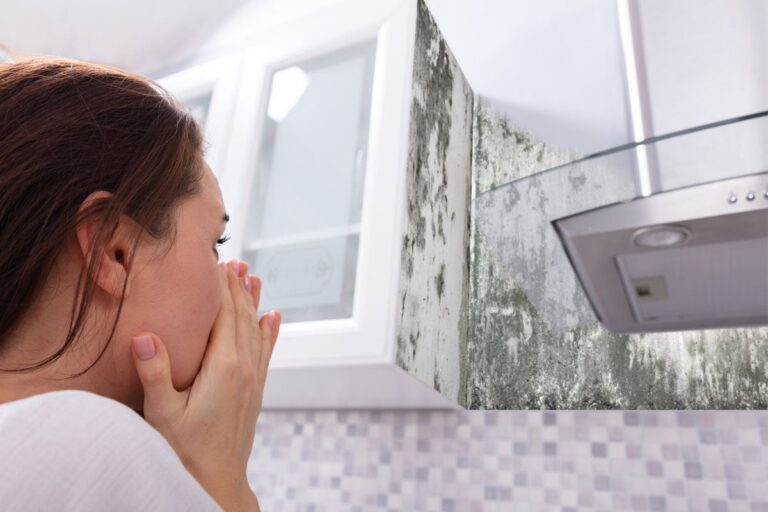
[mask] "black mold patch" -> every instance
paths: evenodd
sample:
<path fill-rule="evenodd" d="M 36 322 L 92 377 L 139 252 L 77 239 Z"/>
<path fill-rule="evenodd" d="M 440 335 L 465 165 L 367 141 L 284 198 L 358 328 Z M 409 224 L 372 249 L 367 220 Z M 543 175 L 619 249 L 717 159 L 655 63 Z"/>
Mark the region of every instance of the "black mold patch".
<path fill-rule="evenodd" d="M 496 255 L 480 236 L 472 218 L 472 244 L 467 259 L 471 263 L 466 352 L 469 365 L 465 392 L 470 409 L 604 409 L 671 408 L 768 409 L 768 329 L 729 329 L 679 332 L 679 340 L 665 334 L 619 335 L 609 332 L 596 322 L 579 322 L 580 328 L 554 331 L 525 291 L 499 268 Z M 559 150 L 535 141 L 523 131 L 514 128 L 490 109 L 476 102 L 473 138 L 473 178 L 476 191 L 534 174 L 538 169 L 535 164 L 561 158 Z M 533 251 L 520 261 L 523 276 L 534 276 L 543 286 L 548 270 L 546 248 L 531 248 L 511 240 L 507 249 L 513 255 Z M 533 209 L 545 208 L 550 196 L 532 179 L 526 193 L 531 194 Z M 490 201 L 500 200 L 508 211 L 521 199 L 517 187 L 508 187 L 506 191 L 484 199 Z M 687 354 L 680 358 L 667 356 L 654 348 L 663 343 L 680 343 Z M 586 186 L 585 175 L 573 174 L 567 176 L 574 191 Z M 578 287 L 569 300 L 573 305 L 585 299 Z M 535 222 L 536 211 L 531 211 L 531 222 Z M 510 226 L 511 233 L 521 226 Z"/>
<path fill-rule="evenodd" d="M 413 73 L 413 96 L 410 107 L 409 146 L 405 181 L 406 195 L 406 215 L 402 240 L 401 325 L 398 339 L 397 364 L 415 376 L 425 375 L 425 383 L 444 393 L 449 385 L 451 394 L 456 393 L 455 384 L 459 380 L 459 396 L 449 396 L 466 406 L 468 366 L 466 359 L 447 361 L 433 353 L 450 343 L 458 343 L 459 358 L 466 357 L 468 263 L 459 275 L 447 271 L 465 251 L 457 236 L 467 245 L 469 224 L 463 226 L 445 225 L 449 218 L 452 223 L 459 209 L 468 211 L 470 207 L 471 161 L 471 127 L 474 97 L 428 10 L 424 0 L 418 0 Z M 451 177 L 451 187 L 466 187 L 464 201 L 449 204 L 448 189 L 448 171 L 456 172 L 456 160 L 465 158 L 467 164 L 460 174 Z M 461 293 L 461 307 L 441 305 L 447 297 L 455 298 Z M 434 362 L 434 371 L 430 376 L 430 368 L 416 368 L 414 363 L 418 356 L 420 362 Z M 420 331 L 426 326 L 429 321 L 430 331 L 421 338 Z M 462 136 L 451 142 L 451 129 Z M 453 101 L 453 94 L 457 94 L 456 110 Z M 440 321 L 435 327 L 436 315 L 441 315 Z M 459 331 L 452 330 L 457 322 Z"/>
<path fill-rule="evenodd" d="M 493 409 L 594 409 L 684 407 L 685 403 L 677 396 L 675 376 L 669 372 L 664 362 L 650 358 L 629 364 L 630 355 L 626 336 L 612 335 L 597 325 L 563 332 L 552 332 L 520 288 L 502 280 L 490 279 L 496 271 L 492 262 L 488 266 L 484 277 L 472 276 L 477 284 L 484 280 L 489 286 L 481 285 L 483 296 L 473 296 L 473 322 L 470 340 L 482 340 L 482 343 L 470 343 L 472 408 Z M 508 340 L 514 340 L 518 346 L 513 353 L 508 347 Z"/>
<path fill-rule="evenodd" d="M 441 299 L 443 298 L 444 289 L 445 281 L 445 263 L 441 264 L 439 272 L 435 278 L 435 282 L 437 293 L 438 298 Z"/>
<path fill-rule="evenodd" d="M 433 235 L 439 234 L 446 244 L 445 234 L 442 225 L 442 216 L 448 209 L 445 187 L 447 180 L 445 169 L 445 162 L 452 119 L 450 106 L 454 79 L 448 49 L 423 1 L 419 0 L 414 61 L 414 87 L 418 87 L 424 99 L 423 106 L 415 97 L 411 104 L 410 143 L 407 174 L 406 178 L 408 226 L 404 238 L 401 260 L 409 280 L 413 274 L 413 264 L 410 260 L 416 249 L 423 251 L 426 246 L 426 220 L 421 207 L 427 204 L 438 212 L 438 227 L 434 223 L 434 218 L 430 219 Z M 439 179 L 443 184 L 436 190 L 432 201 L 430 191 L 434 185 L 434 179 L 431 175 L 424 157 L 429 154 L 430 133 L 437 132 L 437 159 L 444 175 Z M 438 50 L 434 65 L 430 61 L 429 48 L 433 41 L 438 41 Z"/>
<path fill-rule="evenodd" d="M 585 185 L 587 181 L 587 177 L 582 174 L 576 175 L 571 174 L 568 178 L 571 185 L 574 191 L 577 191 Z"/>
<path fill-rule="evenodd" d="M 406 348 L 402 337 L 399 333 L 397 336 L 397 342 L 396 363 L 401 367 L 405 367 L 407 360 L 405 356 L 405 352 Z"/>

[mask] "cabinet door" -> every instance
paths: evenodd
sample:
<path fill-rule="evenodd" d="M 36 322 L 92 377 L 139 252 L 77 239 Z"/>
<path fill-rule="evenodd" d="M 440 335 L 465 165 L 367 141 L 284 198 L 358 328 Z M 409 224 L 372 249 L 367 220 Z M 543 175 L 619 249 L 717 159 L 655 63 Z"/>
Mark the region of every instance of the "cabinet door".
<path fill-rule="evenodd" d="M 281 67 L 272 72 L 258 155 L 248 195 L 241 256 L 263 281 L 261 304 L 264 309 L 280 309 L 285 323 L 352 317 L 367 153 L 373 71 L 375 56 L 375 40 Z"/>
<path fill-rule="evenodd" d="M 262 279 L 259 314 L 274 309 L 282 312 L 281 341 L 276 347 L 271 366 L 329 363 L 348 359 L 391 362 L 394 358 L 394 316 L 398 279 L 406 165 L 415 9 L 410 1 L 391 5 L 349 2 L 342 8 L 317 15 L 249 47 L 244 57 L 226 159 L 227 174 L 221 185 L 230 220 L 228 230 L 232 240 L 221 250 L 222 259 L 239 258 L 247 261 L 251 272 Z"/>

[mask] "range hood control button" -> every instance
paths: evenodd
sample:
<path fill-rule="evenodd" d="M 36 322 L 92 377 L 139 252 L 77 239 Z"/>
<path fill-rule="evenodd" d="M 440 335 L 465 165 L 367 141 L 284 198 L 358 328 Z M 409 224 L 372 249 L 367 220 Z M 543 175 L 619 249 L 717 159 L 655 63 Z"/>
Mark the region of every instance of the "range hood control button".
<path fill-rule="evenodd" d="M 736 203 L 738 199 L 736 196 L 737 195 L 732 194 L 729 198 L 728 200 L 730 204 Z"/>
<path fill-rule="evenodd" d="M 746 197 L 746 198 L 748 201 L 752 201 L 755 199 L 755 195 L 753 192 L 749 192 Z"/>

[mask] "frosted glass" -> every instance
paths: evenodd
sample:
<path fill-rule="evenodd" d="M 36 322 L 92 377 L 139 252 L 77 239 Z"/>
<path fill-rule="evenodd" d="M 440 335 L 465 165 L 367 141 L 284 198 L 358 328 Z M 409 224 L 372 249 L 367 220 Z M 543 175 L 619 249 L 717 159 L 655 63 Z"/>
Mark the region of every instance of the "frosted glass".
<path fill-rule="evenodd" d="M 193 116 L 199 124 L 204 134 L 205 131 L 206 123 L 212 94 L 208 93 L 186 102 Z"/>
<path fill-rule="evenodd" d="M 368 134 L 375 42 L 369 42 L 306 61 L 291 64 L 275 71 L 272 75 L 268 106 L 250 198 L 243 257 L 263 280 L 260 310 L 279 309 L 287 322 L 351 317 L 352 313 Z"/>

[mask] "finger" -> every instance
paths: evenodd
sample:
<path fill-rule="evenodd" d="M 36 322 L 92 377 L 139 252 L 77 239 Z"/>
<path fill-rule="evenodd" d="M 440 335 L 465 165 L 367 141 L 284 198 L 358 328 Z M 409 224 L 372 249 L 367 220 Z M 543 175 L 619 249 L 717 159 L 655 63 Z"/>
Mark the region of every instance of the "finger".
<path fill-rule="evenodd" d="M 263 315 L 259 323 L 262 339 L 263 341 L 258 348 L 260 353 L 259 362 L 259 374 L 261 378 L 262 389 L 266 379 L 268 366 L 272 350 L 272 332 L 274 327 L 274 323 L 272 327 L 269 324 L 270 317 L 274 318 L 271 311 Z"/>
<path fill-rule="evenodd" d="M 251 276 L 248 272 L 249 268 L 247 262 L 240 260 L 231 260 L 229 265 L 232 265 L 236 271 L 236 275 L 241 279 L 245 289 L 247 295 L 250 294 L 253 298 L 255 291 L 258 299 L 258 295 L 257 291 L 253 290 L 253 279 L 259 279 L 255 276 Z"/>
<path fill-rule="evenodd" d="M 261 330 L 259 323 L 258 311 L 257 311 L 261 289 L 261 282 L 259 278 L 255 276 L 248 276 L 251 283 L 251 297 L 253 305 L 253 310 L 250 316 L 251 326 L 252 332 L 259 335 Z M 252 356 L 252 360 L 254 364 L 255 369 L 259 368 L 257 362 L 260 361 L 260 347 L 264 342 L 263 338 L 262 340 L 253 339 L 250 344 Z"/>
<path fill-rule="evenodd" d="M 278 311 L 276 311 L 277 318 L 276 323 L 277 327 L 274 330 L 272 343 L 273 345 L 273 349 L 279 335 L 280 328 L 282 321 L 282 314 Z"/>
<path fill-rule="evenodd" d="M 270 345 L 269 360 L 271 361 L 272 354 L 274 353 L 274 349 L 279 333 L 282 317 L 280 312 L 276 310 L 273 310 L 274 318 L 272 329 L 272 337 L 270 340 Z"/>
<path fill-rule="evenodd" d="M 250 294 L 251 299 L 253 306 L 253 310 L 250 316 L 251 331 L 258 334 L 261 330 L 258 322 L 257 312 L 260 300 L 261 286 L 261 280 L 256 276 L 248 274 L 248 263 L 241 260 L 231 260 L 230 264 L 237 270 L 237 275 L 242 279 L 245 286 L 246 296 Z M 249 341 L 250 348 L 251 360 L 256 371 L 259 367 L 258 362 L 260 358 L 260 350 L 261 340 L 257 339 L 253 339 Z M 246 286 L 250 283 L 250 289 Z"/>
<path fill-rule="evenodd" d="M 228 280 L 235 307 L 236 317 L 236 345 L 238 356 L 242 364 L 250 366 L 255 370 L 258 366 L 258 360 L 254 360 L 254 355 L 251 347 L 254 342 L 253 338 L 259 334 L 253 331 L 251 317 L 256 314 L 253 310 L 252 301 L 245 289 L 244 283 L 237 273 L 238 269 L 237 262 L 233 262 L 228 273 Z"/>
<path fill-rule="evenodd" d="M 262 284 L 260 278 L 254 275 L 247 275 L 246 279 L 250 281 L 251 285 L 250 293 L 251 295 L 255 311 L 258 311 L 260 300 L 260 296 Z"/>
<path fill-rule="evenodd" d="M 225 263 L 221 263 L 218 268 L 220 283 L 220 297 L 221 305 L 213 324 L 210 336 L 210 342 L 208 346 L 203 360 L 203 364 L 209 364 L 216 359 L 234 357 L 236 331 L 234 302 L 229 288 L 226 265 Z"/>
<path fill-rule="evenodd" d="M 159 418 L 166 414 L 173 412 L 178 405 L 179 399 L 179 394 L 173 386 L 169 358 L 168 354 L 161 340 L 152 333 L 143 333 L 133 338 L 132 351 L 135 366 L 144 391 L 144 417 L 148 419 L 153 418 Z"/>

